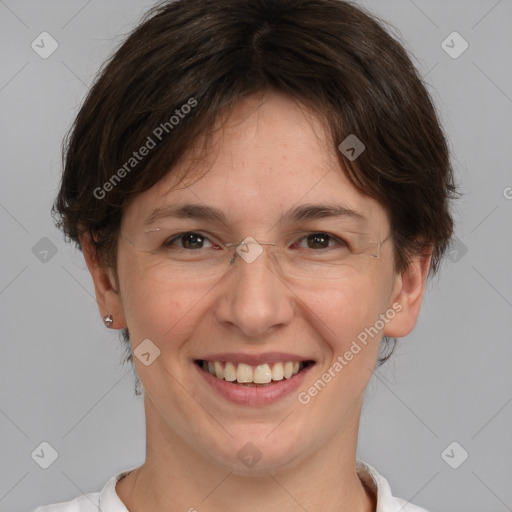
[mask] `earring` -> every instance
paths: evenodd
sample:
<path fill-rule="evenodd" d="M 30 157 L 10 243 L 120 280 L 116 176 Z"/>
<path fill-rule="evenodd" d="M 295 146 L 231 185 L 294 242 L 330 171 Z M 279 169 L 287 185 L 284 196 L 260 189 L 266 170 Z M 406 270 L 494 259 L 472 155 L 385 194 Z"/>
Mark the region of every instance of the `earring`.
<path fill-rule="evenodd" d="M 107 328 L 109 328 L 111 327 L 113 323 L 113 318 L 111 314 L 104 316 L 103 319 L 104 323 Z"/>

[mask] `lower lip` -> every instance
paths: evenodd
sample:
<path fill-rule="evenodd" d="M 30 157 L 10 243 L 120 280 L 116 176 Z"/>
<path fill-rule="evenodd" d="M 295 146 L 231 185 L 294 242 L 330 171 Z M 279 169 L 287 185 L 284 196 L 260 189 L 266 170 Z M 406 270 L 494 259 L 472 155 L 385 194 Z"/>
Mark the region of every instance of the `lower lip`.
<path fill-rule="evenodd" d="M 253 386 L 253 387 L 237 384 L 220 379 L 201 369 L 198 365 L 193 363 L 197 370 L 203 378 L 216 392 L 229 401 L 237 404 L 250 406 L 267 405 L 274 403 L 297 390 L 303 381 L 306 375 L 313 366 L 313 364 L 311 364 L 289 379 L 285 379 L 263 386 Z"/>

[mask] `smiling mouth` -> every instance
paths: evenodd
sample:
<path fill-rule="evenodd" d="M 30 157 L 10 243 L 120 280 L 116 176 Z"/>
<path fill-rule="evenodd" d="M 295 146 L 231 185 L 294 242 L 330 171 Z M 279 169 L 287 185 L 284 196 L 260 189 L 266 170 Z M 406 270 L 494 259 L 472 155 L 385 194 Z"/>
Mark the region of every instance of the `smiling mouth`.
<path fill-rule="evenodd" d="M 271 363 L 266 363 L 254 366 L 243 363 L 234 363 L 227 361 L 216 361 L 196 360 L 195 363 L 204 371 L 221 380 L 249 387 L 268 386 L 280 381 L 291 379 L 306 368 L 315 363 L 312 361 L 291 361 Z"/>

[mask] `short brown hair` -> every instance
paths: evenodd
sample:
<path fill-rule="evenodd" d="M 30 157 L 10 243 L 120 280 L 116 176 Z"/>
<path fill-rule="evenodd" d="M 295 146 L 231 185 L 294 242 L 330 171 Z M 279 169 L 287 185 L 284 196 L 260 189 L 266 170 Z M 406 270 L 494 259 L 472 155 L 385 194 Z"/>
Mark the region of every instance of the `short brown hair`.
<path fill-rule="evenodd" d="M 325 119 L 334 148 L 354 187 L 380 202 L 389 214 L 394 245 L 395 268 L 398 273 L 406 268 L 411 256 L 431 246 L 432 254 L 431 273 L 435 273 L 454 229 L 448 202 L 456 193 L 447 144 L 431 98 L 404 48 L 383 27 L 383 23 L 351 2 L 339 0 L 176 0 L 155 5 L 101 70 L 63 144 L 64 169 L 61 187 L 52 210 L 59 228 L 81 249 L 80 234 L 89 232 L 104 263 L 116 270 L 118 232 L 123 210 L 136 195 L 150 188 L 167 174 L 193 142 L 211 130 L 222 111 L 250 94 L 267 90 L 285 93 Z M 366 150 L 352 162 L 337 147 L 349 134 L 354 134 L 365 144 Z M 126 164 L 160 126 L 162 139 L 143 159 Z"/>

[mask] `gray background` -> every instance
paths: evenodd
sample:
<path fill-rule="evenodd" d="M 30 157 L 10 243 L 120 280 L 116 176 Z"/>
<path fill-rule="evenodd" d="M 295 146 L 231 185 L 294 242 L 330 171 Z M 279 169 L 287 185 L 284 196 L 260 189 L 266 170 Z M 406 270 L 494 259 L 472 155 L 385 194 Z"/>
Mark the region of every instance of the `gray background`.
<path fill-rule="evenodd" d="M 142 398 L 134 396 L 132 372 L 123 360 L 117 333 L 104 329 L 95 302 L 92 283 L 81 254 L 65 244 L 60 233 L 53 227 L 49 211 L 59 183 L 61 142 L 98 67 L 154 1 L 28 1 L 0 0 L 1 189 L 0 194 L 1 249 L 0 302 L 1 317 L 0 400 L 0 512 L 21 511 L 100 489 L 114 473 L 137 466 L 144 460 L 145 436 Z M 361 428 L 359 456 L 377 468 L 388 479 L 395 494 L 434 511 L 512 511 L 512 375 L 511 368 L 512 248 L 512 143 L 512 2 L 508 0 L 376 0 L 363 3 L 397 28 L 431 87 L 451 143 L 457 178 L 464 194 L 456 210 L 458 240 L 442 266 L 440 278 L 431 282 L 416 330 L 401 342 L 392 360 L 375 373 L 368 390 Z M 444 51 L 440 43 L 455 30 L 470 44 L 468 50 L 454 60 Z M 42 31 L 48 31 L 60 46 L 48 59 L 42 59 L 30 46 Z M 44 440 L 54 447 L 59 457 L 48 469 L 42 469 L 30 455 Z M 470 457 L 455 470 L 440 455 L 453 440 L 461 445 L 448 453 L 452 464 L 459 463 L 464 449 Z"/>

